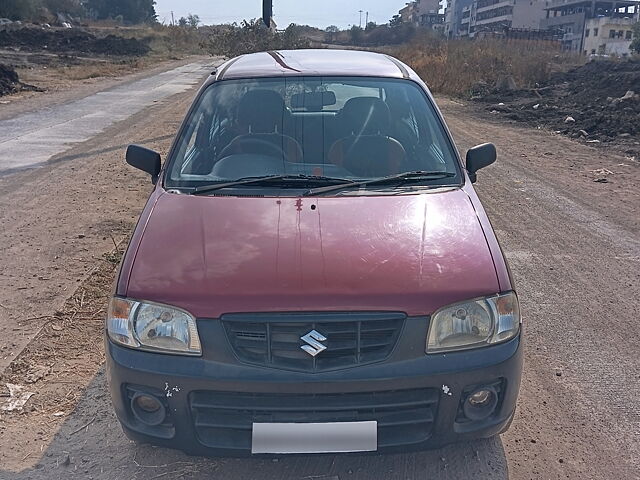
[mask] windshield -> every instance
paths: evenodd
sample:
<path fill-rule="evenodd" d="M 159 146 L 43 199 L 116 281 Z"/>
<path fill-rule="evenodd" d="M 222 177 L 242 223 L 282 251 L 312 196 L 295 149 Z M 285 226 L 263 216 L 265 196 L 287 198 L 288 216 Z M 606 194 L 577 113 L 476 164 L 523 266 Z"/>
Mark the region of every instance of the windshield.
<path fill-rule="evenodd" d="M 286 182 L 280 176 L 295 176 L 333 181 L 360 181 L 418 171 L 444 173 L 427 177 L 417 183 L 425 185 L 448 185 L 462 183 L 453 148 L 431 103 L 421 88 L 412 81 L 375 78 L 311 77 L 284 77 L 223 81 L 212 84 L 201 96 L 182 131 L 171 158 L 165 183 L 166 188 L 194 188 L 260 177 L 273 177 L 272 182 L 260 188 L 301 188 L 298 182 Z M 256 188 L 256 182 L 245 182 L 235 188 Z"/>

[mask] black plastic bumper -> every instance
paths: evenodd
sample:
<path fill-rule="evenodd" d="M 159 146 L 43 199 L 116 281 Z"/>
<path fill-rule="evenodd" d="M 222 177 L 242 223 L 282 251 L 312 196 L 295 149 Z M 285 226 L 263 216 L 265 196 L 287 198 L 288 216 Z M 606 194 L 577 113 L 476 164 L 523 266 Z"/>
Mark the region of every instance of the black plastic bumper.
<path fill-rule="evenodd" d="M 237 456 L 250 455 L 250 423 L 241 431 L 220 429 L 210 430 L 212 424 L 229 421 L 230 425 L 247 421 L 247 415 L 260 415 L 253 421 L 289 421 L 293 422 L 350 421 L 378 419 L 380 403 L 384 400 L 390 418 L 402 418 L 400 412 L 394 417 L 392 398 L 405 406 L 407 398 L 420 398 L 423 403 L 414 406 L 430 416 L 429 421 L 414 413 L 415 425 L 400 422 L 384 434 L 387 440 L 380 445 L 379 452 L 391 452 L 434 448 L 453 442 L 493 436 L 507 428 L 514 414 L 522 370 L 522 340 L 518 337 L 506 343 L 479 349 L 446 354 L 426 355 L 413 351 L 396 354 L 385 362 L 322 373 L 303 373 L 246 365 L 236 361 L 216 361 L 206 357 L 186 357 L 151 353 L 122 348 L 107 340 L 107 369 L 109 386 L 116 413 L 126 434 L 136 441 L 180 449 L 188 453 L 202 455 Z M 469 421 L 462 418 L 461 401 L 475 386 L 497 385 L 500 398 L 495 413 L 482 421 Z M 148 392 L 161 399 L 168 413 L 167 419 L 161 426 L 145 426 L 132 414 L 130 403 L 132 392 Z M 279 406 L 272 416 L 265 416 L 275 399 L 298 413 L 289 419 Z M 325 400 L 334 405 L 335 419 L 328 412 L 317 412 Z M 219 403 L 229 415 L 215 417 Z M 225 431 L 234 436 L 226 443 L 219 438 Z M 335 407 L 341 400 L 345 401 L 343 410 Z M 225 446 L 219 449 L 216 438 Z M 305 404 L 310 410 L 305 416 Z"/>

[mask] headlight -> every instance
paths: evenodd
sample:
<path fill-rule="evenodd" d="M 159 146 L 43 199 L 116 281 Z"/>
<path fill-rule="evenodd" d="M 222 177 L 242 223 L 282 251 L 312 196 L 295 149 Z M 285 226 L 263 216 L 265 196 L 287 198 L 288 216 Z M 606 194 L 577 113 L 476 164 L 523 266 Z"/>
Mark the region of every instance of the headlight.
<path fill-rule="evenodd" d="M 189 355 L 201 355 L 201 348 L 195 318 L 185 311 L 174 307 L 148 302 L 143 302 L 115 297 L 110 300 L 107 316 L 107 331 L 110 339 L 114 342 L 128 347 L 161 352 Z"/>
<path fill-rule="evenodd" d="M 520 328 L 520 314 L 518 300 L 515 293 L 511 292 L 491 297 L 463 302 L 445 307 L 436 312 L 431 318 L 426 349 L 427 353 L 443 352 L 475 348 L 503 342 L 516 336 Z"/>

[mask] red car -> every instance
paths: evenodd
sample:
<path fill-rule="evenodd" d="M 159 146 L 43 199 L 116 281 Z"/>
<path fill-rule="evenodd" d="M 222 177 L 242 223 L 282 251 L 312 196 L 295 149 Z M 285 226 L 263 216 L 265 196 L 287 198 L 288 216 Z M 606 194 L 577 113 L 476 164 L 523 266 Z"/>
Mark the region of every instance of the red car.
<path fill-rule="evenodd" d="M 106 324 L 108 378 L 115 411 L 127 435 L 134 440 L 181 449 L 191 453 L 221 455 L 387 451 L 430 448 L 456 441 L 496 435 L 507 429 L 514 415 L 522 368 L 521 323 L 518 301 L 503 253 L 473 186 L 477 171 L 495 161 L 496 148 L 488 143 L 469 150 L 464 164 L 426 85 L 410 68 L 390 56 L 359 51 L 301 50 L 248 54 L 224 63 L 202 86 L 163 165 L 157 152 L 130 145 L 126 162 L 151 174 L 155 186 L 133 235 L 120 269 Z"/>

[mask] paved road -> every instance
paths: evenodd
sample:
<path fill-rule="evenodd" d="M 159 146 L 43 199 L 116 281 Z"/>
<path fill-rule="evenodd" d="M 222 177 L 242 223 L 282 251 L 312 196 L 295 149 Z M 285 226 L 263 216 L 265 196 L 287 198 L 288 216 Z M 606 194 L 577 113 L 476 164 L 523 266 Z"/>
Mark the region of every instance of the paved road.
<path fill-rule="evenodd" d="M 640 429 L 639 324 L 636 320 L 640 295 L 640 195 L 637 188 L 638 166 L 627 159 L 543 132 L 490 122 L 476 115 L 472 108 L 442 99 L 441 105 L 461 150 L 490 139 L 498 145 L 500 161 L 480 173 L 477 187 L 512 266 L 526 319 L 525 371 L 517 415 L 511 430 L 498 439 L 454 446 L 430 452 L 389 456 L 333 456 L 279 458 L 275 460 L 191 458 L 174 451 L 133 445 L 123 436 L 111 411 L 102 370 L 88 379 L 76 409 L 61 421 L 34 412 L 10 419 L 6 434 L 16 432 L 11 441 L 0 439 L 1 448 L 13 447 L 11 468 L 0 468 L 0 479 L 24 479 L 81 478 L 106 479 L 207 478 L 234 479 L 339 480 L 461 478 L 566 479 L 640 479 Z M 79 230 L 96 224 L 96 215 L 104 221 L 125 218 L 141 207 L 147 192 L 147 179 L 122 167 L 122 148 L 131 140 L 165 151 L 188 100 L 187 92 L 149 111 L 145 110 L 69 152 L 57 168 L 44 167 L 25 180 L 25 187 L 15 187 L 14 198 L 27 198 L 29 189 L 55 182 L 69 186 L 68 174 L 87 179 L 76 203 L 56 220 Z M 608 183 L 594 183 L 591 170 L 603 168 L 616 172 Z M 33 224 L 44 209 L 39 205 L 18 212 Z M 56 199 L 56 188 L 43 191 L 43 198 L 64 207 L 65 199 Z M 108 251 L 108 244 L 97 240 L 85 250 Z M 97 214 L 85 217 L 83 201 L 91 203 Z M 70 232 L 52 230 L 50 243 Z M 43 244 L 25 246 L 35 256 Z M 30 297 L 44 290 L 36 281 Z M 52 440 L 48 433 L 54 427 L 57 433 Z M 38 259 L 36 266 L 53 259 Z M 36 261 L 26 258 L 20 264 Z"/>
<path fill-rule="evenodd" d="M 154 103 L 191 88 L 202 80 L 211 70 L 212 61 L 202 61 L 182 66 L 165 72 L 118 86 L 89 96 L 84 98 L 0 121 L 0 174 L 42 165 L 52 157 L 69 149 L 71 145 L 85 141 L 103 132 L 106 128 L 135 114 Z"/>
<path fill-rule="evenodd" d="M 28 170 L 35 168 L 53 168 L 49 163 L 52 158 L 57 162 L 80 159 L 64 154 L 75 146 L 93 138 L 99 138 L 116 125 L 138 117 L 144 122 L 155 107 L 161 106 L 182 92 L 192 95 L 194 90 L 211 71 L 217 59 L 201 59 L 186 65 L 169 67 L 162 71 L 126 77 L 117 85 L 81 98 L 42 108 L 43 97 L 33 98 L 36 109 L 0 121 L 0 240 L 3 246 L 0 250 L 0 263 L 3 267 L 0 277 L 0 330 L 12 333 L 0 336 L 0 373 L 40 330 L 45 316 L 53 313 L 86 274 L 93 257 L 87 254 L 92 250 L 98 256 L 114 246 L 110 237 L 122 238 L 122 232 L 108 226 L 125 220 L 121 214 L 116 220 L 112 210 L 119 197 L 109 199 L 111 192 L 101 194 L 100 199 L 80 194 L 80 185 L 86 185 L 87 176 L 76 175 L 74 166 L 67 174 L 67 182 L 53 182 L 50 174 L 39 176 Z M 81 218 L 83 210 L 73 204 L 89 201 L 94 219 L 67 218 L 68 212 L 75 211 Z M 87 235 L 86 229 L 102 230 L 103 245 L 99 247 L 90 235 L 85 242 L 78 242 L 78 235 Z M 96 177 L 94 188 L 100 189 L 100 177 Z M 94 214 L 102 207 L 104 211 L 100 218 Z M 47 193 L 50 188 L 54 189 L 50 198 Z"/>

